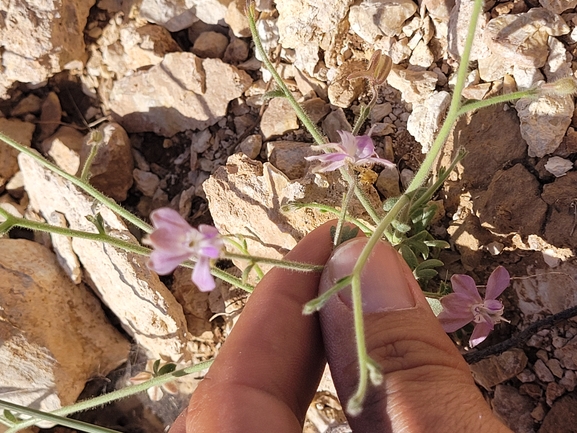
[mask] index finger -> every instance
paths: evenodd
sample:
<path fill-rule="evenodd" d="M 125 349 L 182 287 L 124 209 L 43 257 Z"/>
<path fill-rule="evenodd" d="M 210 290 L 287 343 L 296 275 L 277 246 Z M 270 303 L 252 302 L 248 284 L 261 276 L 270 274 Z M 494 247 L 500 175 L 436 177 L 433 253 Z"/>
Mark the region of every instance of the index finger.
<path fill-rule="evenodd" d="M 307 409 L 317 387 L 325 362 L 318 315 L 303 316 L 302 309 L 305 303 L 317 296 L 320 272 L 300 272 L 276 268 L 269 272 L 257 286 L 232 332 L 226 341 L 204 380 L 200 383 L 190 402 L 187 419 L 187 431 L 196 433 L 246 431 L 255 432 L 300 433 Z M 323 265 L 327 260 L 332 250 L 330 226 L 335 224 L 329 222 L 310 233 L 286 256 L 287 260 Z"/>

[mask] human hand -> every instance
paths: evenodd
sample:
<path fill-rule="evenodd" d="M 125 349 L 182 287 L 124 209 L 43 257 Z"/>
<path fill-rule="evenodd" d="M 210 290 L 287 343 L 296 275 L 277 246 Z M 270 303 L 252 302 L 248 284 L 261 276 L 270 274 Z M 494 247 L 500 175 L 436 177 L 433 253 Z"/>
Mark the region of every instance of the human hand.
<path fill-rule="evenodd" d="M 169 433 L 211 433 L 236 432 L 301 433 L 306 412 L 321 376 L 325 360 L 325 349 L 339 398 L 344 404 L 356 389 L 358 377 L 350 295 L 344 290 L 324 306 L 319 315 L 302 316 L 303 305 L 332 286 L 336 280 L 349 274 L 367 238 L 359 237 L 338 247 L 333 255 L 329 229 L 335 223 L 327 223 L 309 234 L 285 257 L 289 260 L 327 265 L 322 277 L 316 273 L 300 273 L 276 268 L 270 271 L 257 286 L 236 325 L 207 374 L 194 393 L 189 406 L 174 423 Z M 353 432 L 401 432 L 422 433 L 448 432 L 503 433 L 511 431 L 495 418 L 473 381 L 468 366 L 439 324 L 407 266 L 394 249 L 385 243 L 378 243 L 365 266 L 362 276 L 363 303 L 367 349 L 370 356 L 381 365 L 384 381 L 380 387 L 370 386 L 362 414 L 348 419 Z"/>

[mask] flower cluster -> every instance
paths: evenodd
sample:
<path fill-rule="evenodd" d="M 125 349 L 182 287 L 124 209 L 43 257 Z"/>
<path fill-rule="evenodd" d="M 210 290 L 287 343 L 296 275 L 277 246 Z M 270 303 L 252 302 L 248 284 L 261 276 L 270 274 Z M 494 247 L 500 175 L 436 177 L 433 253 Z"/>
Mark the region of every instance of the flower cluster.
<path fill-rule="evenodd" d="M 339 143 L 330 143 L 310 147 L 314 150 L 332 150 L 333 152 L 320 155 L 306 157 L 305 159 L 309 161 L 319 160 L 321 164 L 313 169 L 313 172 L 325 172 L 332 171 L 345 166 L 349 164 L 357 166 L 374 163 L 389 166 L 395 166 L 392 162 L 377 156 L 372 140 L 369 135 L 355 136 L 351 133 L 346 131 L 338 131 L 342 141 Z"/>
<path fill-rule="evenodd" d="M 466 275 L 456 274 L 451 277 L 453 292 L 440 300 L 444 310 L 437 316 L 446 332 L 453 332 L 472 322 L 476 324 L 470 339 L 470 346 L 474 347 L 486 339 L 489 333 L 494 329 L 494 325 L 502 320 L 503 304 L 496 299 L 509 286 L 510 278 L 508 271 L 500 265 L 492 273 L 487 282 L 485 298 L 481 298 L 474 280 Z"/>
<path fill-rule="evenodd" d="M 223 248 L 223 242 L 216 228 L 206 225 L 200 225 L 198 229 L 191 227 L 177 211 L 169 208 L 161 208 L 152 212 L 150 217 L 155 230 L 143 241 L 154 248 L 147 265 L 150 269 L 162 275 L 170 273 L 180 264 L 187 260 L 192 259 L 196 260 L 192 276 L 192 280 L 201 291 L 209 291 L 215 289 L 215 282 L 210 270 L 210 260 L 219 258 Z"/>

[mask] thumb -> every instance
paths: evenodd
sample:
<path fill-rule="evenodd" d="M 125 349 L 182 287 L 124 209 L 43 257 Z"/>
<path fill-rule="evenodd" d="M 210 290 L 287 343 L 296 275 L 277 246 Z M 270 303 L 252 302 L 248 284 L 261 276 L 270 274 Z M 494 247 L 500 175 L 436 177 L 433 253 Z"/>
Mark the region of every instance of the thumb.
<path fill-rule="evenodd" d="M 361 414 L 355 417 L 348 417 L 350 425 L 355 433 L 372 432 L 446 432 L 450 431 L 469 432 L 510 432 L 494 416 L 474 383 L 467 364 L 443 330 L 430 308 L 410 270 L 397 252 L 388 243 L 378 242 L 363 269 L 361 280 L 366 343 L 369 356 L 381 366 L 384 379 L 383 384 L 377 387 L 370 385 Z M 358 365 L 354 332 L 350 286 L 330 299 L 320 312 L 322 330 L 328 361 L 339 397 L 344 406 L 355 392 L 358 381 Z M 327 263 L 320 282 L 320 292 L 328 291 L 340 278 L 350 275 L 358 257 L 368 239 L 359 237 L 344 243 L 335 250 Z"/>

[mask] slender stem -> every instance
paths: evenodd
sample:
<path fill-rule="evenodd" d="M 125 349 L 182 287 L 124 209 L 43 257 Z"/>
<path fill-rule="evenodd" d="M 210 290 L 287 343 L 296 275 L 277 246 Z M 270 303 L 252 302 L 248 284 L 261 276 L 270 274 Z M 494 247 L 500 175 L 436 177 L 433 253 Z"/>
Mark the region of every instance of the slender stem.
<path fill-rule="evenodd" d="M 118 431 L 76 420 L 70 419 L 23 406 L 2 400 L 0 400 L 0 408 L 3 408 L 19 414 L 36 417 L 36 421 L 41 420 L 48 421 L 52 423 L 89 433 L 122 433 Z"/>
<path fill-rule="evenodd" d="M 295 270 L 302 271 L 322 271 L 325 267 L 321 265 L 312 265 L 298 262 L 274 259 L 256 256 L 249 256 L 241 254 L 226 252 L 225 255 L 226 258 L 230 258 L 248 260 L 255 262 L 259 262 L 263 263 L 272 264 L 278 267 L 282 268 Z"/>
<path fill-rule="evenodd" d="M 146 390 L 154 386 L 159 386 L 180 377 L 207 369 L 212 364 L 213 360 L 202 362 L 189 367 L 159 376 L 158 376 L 140 384 L 134 385 L 100 396 L 52 411 L 50 414 L 60 416 L 66 416 L 70 414 L 83 411 L 115 401 Z M 15 433 L 24 428 L 34 425 L 39 420 L 34 418 L 19 423 L 8 430 L 4 433 Z"/>
<path fill-rule="evenodd" d="M 12 147 L 34 159 L 38 163 L 64 178 L 88 194 L 137 227 L 148 233 L 152 232 L 152 227 L 128 211 L 123 208 L 114 201 L 103 194 L 86 182 L 66 172 L 48 161 L 34 150 L 22 145 L 4 134 L 0 131 L 0 139 Z"/>
<path fill-rule="evenodd" d="M 247 8 L 247 11 L 249 26 L 255 46 L 261 57 L 266 67 L 269 71 L 291 105 L 298 117 L 313 137 L 317 144 L 325 144 L 326 140 L 313 122 L 296 100 L 270 61 L 270 60 L 262 45 L 256 26 L 254 12 L 254 3 L 250 2 Z"/>
<path fill-rule="evenodd" d="M 81 172 L 80 179 L 85 182 L 89 182 L 90 171 L 93 161 L 96 156 L 98 152 L 98 143 L 93 143 L 90 148 L 90 151 Z M 91 134 L 97 133 L 99 132 L 91 132 Z"/>
<path fill-rule="evenodd" d="M 350 184 L 348 189 L 346 193 L 343 197 L 342 203 L 341 210 L 337 224 L 333 241 L 333 245 L 335 247 L 341 243 L 342 228 L 347 214 L 348 207 L 351 201 L 354 191 L 356 184 L 353 177 L 353 183 Z"/>
<path fill-rule="evenodd" d="M 351 284 L 352 277 L 348 276 L 338 281 L 335 285 L 325 292 L 316 298 L 310 301 L 304 306 L 303 310 L 303 314 L 308 315 L 320 310 L 326 303 L 331 297 L 347 286 Z"/>
<path fill-rule="evenodd" d="M 458 69 L 456 81 L 449 110 L 445 120 L 429 152 L 406 191 L 408 194 L 418 188 L 425 182 L 428 177 L 432 167 L 446 140 L 459 114 L 461 95 L 463 90 L 468 69 L 470 55 L 479 16 L 482 10 L 483 0 L 475 0 L 469 25 L 468 32 L 461 58 L 461 62 Z"/>
<path fill-rule="evenodd" d="M 224 239 L 231 244 L 236 248 L 242 252 L 244 254 L 248 256 L 249 252 L 247 248 L 235 240 L 230 236 L 228 236 Z M 263 278 L 264 274 L 260 267 L 255 263 L 253 267 L 259 279 L 259 280 Z"/>
<path fill-rule="evenodd" d="M 376 103 L 378 95 L 378 91 L 377 86 L 372 86 L 372 96 L 371 100 L 367 106 L 361 106 L 358 119 L 357 119 L 353 128 L 352 134 L 356 136 L 359 132 L 362 126 L 368 117 L 372 109 Z"/>
<path fill-rule="evenodd" d="M 496 96 L 490 98 L 485 100 L 481 100 L 467 103 L 461 106 L 457 112 L 456 116 L 459 117 L 467 112 L 476 110 L 500 103 L 508 102 L 522 98 L 536 96 L 538 91 L 535 89 L 529 89 L 527 90 L 514 92 Z"/>
<path fill-rule="evenodd" d="M 249 293 L 253 292 L 254 288 L 252 285 L 245 283 L 240 279 L 216 267 L 211 267 L 211 274 L 216 277 L 224 281 Z M 192 266 L 188 266 L 185 264 L 182 265 L 186 267 L 193 268 Z"/>

